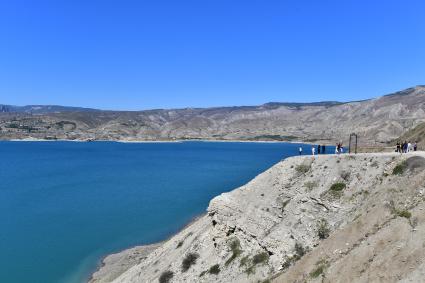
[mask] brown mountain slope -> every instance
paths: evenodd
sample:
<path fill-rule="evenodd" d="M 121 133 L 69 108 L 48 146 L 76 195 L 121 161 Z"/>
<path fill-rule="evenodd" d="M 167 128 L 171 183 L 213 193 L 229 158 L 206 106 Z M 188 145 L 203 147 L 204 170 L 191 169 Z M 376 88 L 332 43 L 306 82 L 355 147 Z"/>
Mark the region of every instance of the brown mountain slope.
<path fill-rule="evenodd" d="M 404 169 L 397 174 L 393 173 L 395 166 L 389 167 L 373 190 L 363 197 L 361 204 L 356 210 L 357 216 L 346 226 L 333 232 L 329 237 L 321 242 L 311 251 L 279 275 L 275 276 L 273 282 L 279 283 L 290 282 L 424 282 L 425 274 L 425 246 L 423 240 L 425 236 L 425 216 L 423 212 L 425 208 L 424 197 L 425 189 L 424 177 L 425 159 L 422 152 L 418 155 L 408 155 L 405 162 Z"/>
<path fill-rule="evenodd" d="M 425 123 L 422 123 L 420 124 L 408 131 L 397 140 L 404 141 L 418 142 L 418 144 L 419 148 L 424 149 L 425 147 Z"/>
<path fill-rule="evenodd" d="M 100 111 L 68 112 L 33 115 L 22 113 L 0 113 L 0 139 L 46 138 L 69 139 L 122 140 L 160 140 L 193 139 L 250 140 L 284 140 L 317 141 L 325 143 L 346 142 L 350 133 L 355 132 L 359 134 L 360 142 L 366 144 L 383 144 L 398 137 L 411 128 L 425 121 L 425 87 L 420 86 L 370 100 L 340 104 L 336 103 L 297 104 L 285 103 L 274 103 L 249 107 L 224 107 L 220 108 L 155 110 L 130 112 Z"/>

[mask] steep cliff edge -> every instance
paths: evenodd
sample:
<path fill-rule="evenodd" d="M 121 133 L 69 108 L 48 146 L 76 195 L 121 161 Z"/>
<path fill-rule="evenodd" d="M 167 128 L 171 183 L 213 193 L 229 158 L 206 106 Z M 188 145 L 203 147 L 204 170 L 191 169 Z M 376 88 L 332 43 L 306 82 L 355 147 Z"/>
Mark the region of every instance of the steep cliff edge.
<path fill-rule="evenodd" d="M 98 274 L 108 275 L 108 260 L 90 282 L 261 282 L 269 280 L 279 282 L 373 282 L 377 281 L 388 282 L 406 281 L 424 278 L 425 266 L 424 256 L 425 217 L 423 212 L 425 195 L 425 152 L 400 155 L 392 153 L 308 157 L 293 157 L 280 162 L 245 185 L 231 192 L 222 194 L 211 201 L 207 214 L 158 247 L 134 261 L 133 266 L 117 272 L 107 280 Z"/>

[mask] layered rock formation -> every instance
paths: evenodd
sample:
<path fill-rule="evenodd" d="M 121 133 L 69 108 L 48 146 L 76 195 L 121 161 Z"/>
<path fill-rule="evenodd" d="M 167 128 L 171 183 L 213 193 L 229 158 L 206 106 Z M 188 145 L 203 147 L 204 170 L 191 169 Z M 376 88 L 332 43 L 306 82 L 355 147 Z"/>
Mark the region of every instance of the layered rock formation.
<path fill-rule="evenodd" d="M 27 110 L 0 113 L 0 139 L 23 139 L 27 138 L 44 139 L 97 140 L 176 140 L 183 139 L 238 140 L 269 140 L 292 141 L 307 141 L 333 144 L 340 141 L 346 142 L 350 133 L 354 132 L 359 135 L 360 143 L 370 145 L 381 145 L 398 137 L 421 122 L 425 122 L 425 86 L 418 86 L 404 91 L 366 101 L 343 103 L 333 102 L 311 103 L 269 103 L 261 106 L 243 107 L 224 107 L 220 108 L 156 110 L 127 112 L 101 111 L 86 109 L 38 108 L 30 115 Z"/>
<path fill-rule="evenodd" d="M 420 152 L 401 155 L 394 153 L 387 153 L 289 158 L 277 164 L 244 186 L 214 198 L 209 205 L 207 214 L 158 247 L 147 252 L 141 247 L 132 254 L 136 259 L 124 269 L 117 272 L 110 258 L 106 258 L 104 267 L 93 277 L 92 282 L 270 282 L 420 282 L 425 276 L 425 246 L 423 240 L 425 236 L 425 154 Z M 143 257 L 137 255 L 144 250 Z"/>

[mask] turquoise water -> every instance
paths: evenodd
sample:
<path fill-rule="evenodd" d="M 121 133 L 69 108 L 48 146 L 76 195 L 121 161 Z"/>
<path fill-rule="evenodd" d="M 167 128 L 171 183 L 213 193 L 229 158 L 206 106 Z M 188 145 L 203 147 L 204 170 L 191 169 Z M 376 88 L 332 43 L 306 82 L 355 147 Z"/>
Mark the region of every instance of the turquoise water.
<path fill-rule="evenodd" d="M 223 192 L 231 190 L 245 183 L 283 158 L 297 153 L 298 145 L 281 143 L 245 143 L 199 142 L 169 143 L 127 143 L 101 142 L 80 143 L 76 142 L 0 142 L 0 282 L 18 283 L 83 282 L 96 267 L 103 255 L 139 244 L 146 244 L 166 239 L 196 216 L 205 211 L 211 198 Z M 308 152 L 310 146 L 304 145 L 304 152 Z"/>

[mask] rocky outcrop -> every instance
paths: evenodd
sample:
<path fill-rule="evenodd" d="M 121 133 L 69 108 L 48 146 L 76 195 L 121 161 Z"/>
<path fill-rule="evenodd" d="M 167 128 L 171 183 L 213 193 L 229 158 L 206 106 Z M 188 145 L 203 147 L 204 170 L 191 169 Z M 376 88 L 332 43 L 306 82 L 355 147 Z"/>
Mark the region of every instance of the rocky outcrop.
<path fill-rule="evenodd" d="M 36 112 L 32 116 L 26 112 L 10 112 L 0 113 L 0 139 L 21 139 L 25 138 L 85 140 L 120 140 L 125 141 L 206 139 L 215 140 L 252 140 L 305 141 L 336 144 L 334 143 L 343 141 L 345 145 L 351 132 L 358 133 L 360 143 L 370 145 L 382 145 L 398 137 L 413 127 L 425 121 L 425 87 L 419 86 L 401 92 L 365 101 L 344 103 L 331 102 L 315 103 L 268 103 L 260 106 L 240 107 L 225 107 L 202 109 L 196 108 L 124 112 L 69 109 L 57 112 Z"/>
<path fill-rule="evenodd" d="M 403 155 L 387 153 L 289 158 L 277 164 L 244 186 L 214 198 L 208 208 L 208 213 L 151 252 L 139 263 L 135 264 L 111 282 L 262 282 L 269 279 L 278 282 L 390 282 L 419 282 L 425 271 L 425 248 L 422 241 L 425 235 L 425 218 L 423 213 L 425 194 L 425 154 L 417 152 Z"/>

